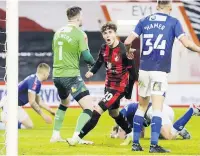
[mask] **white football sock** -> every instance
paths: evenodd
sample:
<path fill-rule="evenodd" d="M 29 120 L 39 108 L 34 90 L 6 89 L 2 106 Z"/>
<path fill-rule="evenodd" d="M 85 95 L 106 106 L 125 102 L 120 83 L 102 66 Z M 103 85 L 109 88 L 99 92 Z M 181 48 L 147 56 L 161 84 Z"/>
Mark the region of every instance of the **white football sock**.
<path fill-rule="evenodd" d="M 60 131 L 53 130 L 53 137 L 60 137 Z"/>
<path fill-rule="evenodd" d="M 71 138 L 73 138 L 77 137 L 80 133 L 81 132 L 74 132 L 73 137 Z"/>

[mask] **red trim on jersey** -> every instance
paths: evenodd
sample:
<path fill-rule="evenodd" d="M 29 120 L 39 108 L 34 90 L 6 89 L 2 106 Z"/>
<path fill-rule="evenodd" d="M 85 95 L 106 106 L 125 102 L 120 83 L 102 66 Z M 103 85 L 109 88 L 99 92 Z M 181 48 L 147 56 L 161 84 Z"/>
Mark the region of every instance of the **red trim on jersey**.
<path fill-rule="evenodd" d="M 116 92 L 112 98 L 104 105 L 108 108 L 114 103 L 115 103 L 115 102 L 119 97 L 121 95 L 120 92 Z"/>
<path fill-rule="evenodd" d="M 32 90 L 36 90 L 37 84 L 37 78 L 35 78 L 32 88 Z"/>

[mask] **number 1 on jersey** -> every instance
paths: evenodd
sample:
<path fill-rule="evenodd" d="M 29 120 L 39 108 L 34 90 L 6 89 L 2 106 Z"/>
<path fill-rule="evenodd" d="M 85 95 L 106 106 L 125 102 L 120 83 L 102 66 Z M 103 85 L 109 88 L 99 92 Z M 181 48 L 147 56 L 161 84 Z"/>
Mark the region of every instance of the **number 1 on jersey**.
<path fill-rule="evenodd" d="M 63 48 L 63 42 L 62 41 L 58 41 L 59 51 L 59 55 L 58 53 L 59 57 L 58 55 L 59 60 L 62 60 L 62 56 Z"/>

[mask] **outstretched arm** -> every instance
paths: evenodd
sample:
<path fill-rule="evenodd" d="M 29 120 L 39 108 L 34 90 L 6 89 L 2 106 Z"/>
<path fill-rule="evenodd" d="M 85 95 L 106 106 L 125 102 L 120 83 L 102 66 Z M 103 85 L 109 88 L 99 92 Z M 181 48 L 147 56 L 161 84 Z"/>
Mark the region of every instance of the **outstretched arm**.
<path fill-rule="evenodd" d="M 200 53 L 200 47 L 198 46 L 186 36 L 184 31 L 183 30 L 183 29 L 179 20 L 177 20 L 175 27 L 175 35 L 184 46 L 188 49 L 194 52 L 196 52 Z"/>
<path fill-rule="evenodd" d="M 40 107 L 36 101 L 36 93 L 30 92 L 28 92 L 28 97 L 30 106 L 36 111 L 34 112 L 36 112 L 40 115 L 41 115 L 42 117 L 43 113 Z"/>
<path fill-rule="evenodd" d="M 102 65 L 103 61 L 104 61 L 103 58 L 102 50 L 100 48 L 99 54 L 97 60 L 94 64 L 85 75 L 86 78 L 90 78 L 99 70 Z"/>
<path fill-rule="evenodd" d="M 179 39 L 182 44 L 188 49 L 194 52 L 200 53 L 200 47 L 198 46 L 186 36 L 185 35 L 181 37 L 179 38 L 181 39 Z"/>
<path fill-rule="evenodd" d="M 85 62 L 91 66 L 93 66 L 95 62 L 95 61 L 89 50 L 86 50 L 82 52 L 82 55 Z"/>
<path fill-rule="evenodd" d="M 43 113 L 40 107 L 36 101 L 36 94 L 31 92 L 29 92 L 28 95 L 29 103 L 34 110 L 44 119 L 46 123 L 51 124 L 52 123 L 52 119 L 50 117 Z"/>
<path fill-rule="evenodd" d="M 55 115 L 55 111 L 54 111 L 46 104 L 44 102 L 41 98 L 40 95 L 37 95 L 36 97 L 36 101 L 40 107 L 46 110 L 53 115 Z"/>
<path fill-rule="evenodd" d="M 133 54 L 135 51 L 135 49 L 131 49 L 132 42 L 142 34 L 142 20 L 140 20 L 133 31 L 131 33 L 126 39 L 124 43 L 126 48 L 127 53 L 127 57 L 130 59 L 133 59 L 134 58 L 134 54 Z"/>
<path fill-rule="evenodd" d="M 94 59 L 90 52 L 88 44 L 88 41 L 87 34 L 83 32 L 84 33 L 80 34 L 79 43 L 79 50 L 81 53 L 85 62 L 91 66 L 95 63 Z"/>
<path fill-rule="evenodd" d="M 104 57 L 103 56 L 104 50 L 103 45 L 99 51 L 98 57 L 94 65 L 90 70 L 90 72 L 92 72 L 94 74 L 99 70 L 102 65 L 104 61 Z"/>
<path fill-rule="evenodd" d="M 129 52 L 133 41 L 137 38 L 137 35 L 136 34 L 132 32 L 126 39 L 124 43 L 126 48 L 126 51 Z"/>

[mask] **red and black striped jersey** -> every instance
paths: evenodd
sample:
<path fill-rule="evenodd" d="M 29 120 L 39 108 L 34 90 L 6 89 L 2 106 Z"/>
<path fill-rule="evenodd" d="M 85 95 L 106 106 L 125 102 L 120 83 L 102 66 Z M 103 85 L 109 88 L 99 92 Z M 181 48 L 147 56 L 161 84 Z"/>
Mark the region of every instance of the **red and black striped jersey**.
<path fill-rule="evenodd" d="M 95 74 L 104 62 L 106 69 L 106 78 L 105 83 L 106 87 L 112 88 L 120 91 L 124 92 L 125 88 L 128 84 L 129 77 L 129 73 L 128 69 L 131 68 L 132 68 L 132 60 L 128 60 L 127 56 L 126 55 L 126 49 L 123 43 L 122 42 L 118 42 L 120 43 L 114 48 L 109 47 L 107 44 L 103 44 L 100 49 L 97 61 L 96 62 L 93 67 L 92 66 L 91 72 Z"/>

